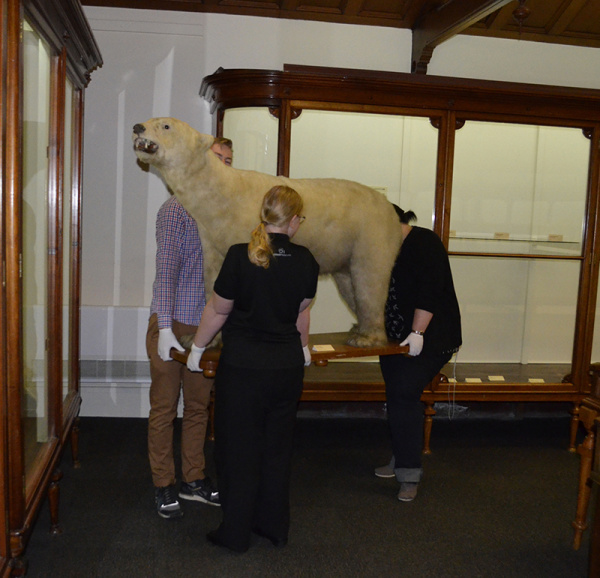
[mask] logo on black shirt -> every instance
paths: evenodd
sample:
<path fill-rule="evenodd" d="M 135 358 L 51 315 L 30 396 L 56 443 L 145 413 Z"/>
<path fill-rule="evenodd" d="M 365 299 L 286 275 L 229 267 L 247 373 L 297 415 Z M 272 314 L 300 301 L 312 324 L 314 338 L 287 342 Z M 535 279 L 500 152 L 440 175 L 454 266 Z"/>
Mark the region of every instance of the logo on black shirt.
<path fill-rule="evenodd" d="M 291 254 L 286 252 L 285 248 L 281 247 L 280 246 L 277 253 L 274 253 L 274 257 L 291 257 Z"/>

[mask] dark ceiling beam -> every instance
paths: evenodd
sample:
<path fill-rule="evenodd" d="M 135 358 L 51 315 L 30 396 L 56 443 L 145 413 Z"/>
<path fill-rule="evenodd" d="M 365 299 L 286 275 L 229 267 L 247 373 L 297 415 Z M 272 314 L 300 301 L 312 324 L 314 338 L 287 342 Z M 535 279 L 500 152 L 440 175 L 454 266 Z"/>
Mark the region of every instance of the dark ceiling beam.
<path fill-rule="evenodd" d="M 566 30 L 571 22 L 585 6 L 587 0 L 573 0 L 567 4 L 566 8 L 559 16 L 547 32 L 550 35 L 560 35 Z"/>
<path fill-rule="evenodd" d="M 514 20 L 513 13 L 515 6 L 509 3 L 499 10 L 493 14 L 488 17 L 485 21 L 485 27 L 490 30 L 502 30 L 508 25 L 516 21 Z"/>
<path fill-rule="evenodd" d="M 344 14 L 348 16 L 357 16 L 362 9 L 364 4 L 364 0 L 348 0 L 345 7 Z"/>
<path fill-rule="evenodd" d="M 428 65 L 435 47 L 479 21 L 513 0 L 450 0 L 423 15 L 415 22 L 413 29 L 412 54 L 412 72 L 426 74 Z"/>

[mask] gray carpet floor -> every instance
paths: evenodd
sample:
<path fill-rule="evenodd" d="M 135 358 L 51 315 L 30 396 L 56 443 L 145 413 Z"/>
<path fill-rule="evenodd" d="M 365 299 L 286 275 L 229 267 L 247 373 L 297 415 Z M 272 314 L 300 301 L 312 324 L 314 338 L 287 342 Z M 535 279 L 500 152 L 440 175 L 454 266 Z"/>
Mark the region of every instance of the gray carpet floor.
<path fill-rule="evenodd" d="M 389 459 L 388 427 L 383 419 L 298 419 L 292 481 L 292 525 L 288 547 L 276 549 L 266 540 L 256 536 L 247 554 L 234 554 L 206 543 L 204 534 L 219 525 L 221 509 L 193 502 L 183 502 L 185 517 L 174 521 L 162 520 L 155 512 L 146 452 L 146 419 L 81 418 L 80 470 L 71 467 L 69 447 L 62 461 L 60 518 L 63 534 L 50 537 L 47 503 L 42 508 L 26 552 L 29 563 L 28 578 L 43 578 L 258 577 L 500 577 L 587 577 L 589 529 L 579 551 L 573 551 L 571 522 L 575 516 L 579 455 L 567 452 L 569 418 L 503 420 L 435 418 L 431 455 L 424 457 L 425 476 L 414 503 L 398 502 L 396 480 L 375 478 L 372 470 Z M 212 476 L 212 445 L 208 443 L 207 455 Z"/>

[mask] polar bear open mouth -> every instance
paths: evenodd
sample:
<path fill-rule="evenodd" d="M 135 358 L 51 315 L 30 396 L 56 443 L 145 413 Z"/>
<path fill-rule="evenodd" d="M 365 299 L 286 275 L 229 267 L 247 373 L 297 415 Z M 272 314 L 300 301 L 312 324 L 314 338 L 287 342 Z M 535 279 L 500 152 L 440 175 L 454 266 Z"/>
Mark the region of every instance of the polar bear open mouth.
<path fill-rule="evenodd" d="M 150 140 L 138 137 L 134 141 L 134 150 L 139 151 L 151 154 L 155 153 L 158 149 L 158 144 Z"/>

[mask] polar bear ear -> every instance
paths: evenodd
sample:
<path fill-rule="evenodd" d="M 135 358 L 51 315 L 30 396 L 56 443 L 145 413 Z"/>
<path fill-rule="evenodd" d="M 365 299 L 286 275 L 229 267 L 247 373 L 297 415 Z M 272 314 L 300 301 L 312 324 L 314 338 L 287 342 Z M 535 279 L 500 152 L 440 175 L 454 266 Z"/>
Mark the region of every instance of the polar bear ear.
<path fill-rule="evenodd" d="M 196 148 L 200 151 L 204 152 L 210 149 L 214 143 L 214 138 L 213 136 L 197 132 L 195 136 L 196 138 L 194 143 Z"/>

